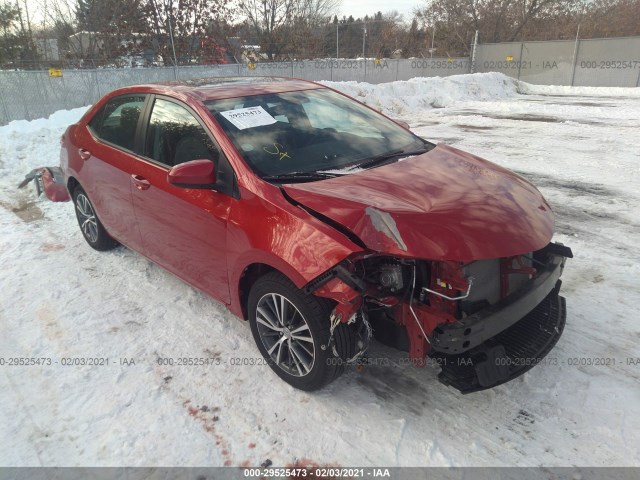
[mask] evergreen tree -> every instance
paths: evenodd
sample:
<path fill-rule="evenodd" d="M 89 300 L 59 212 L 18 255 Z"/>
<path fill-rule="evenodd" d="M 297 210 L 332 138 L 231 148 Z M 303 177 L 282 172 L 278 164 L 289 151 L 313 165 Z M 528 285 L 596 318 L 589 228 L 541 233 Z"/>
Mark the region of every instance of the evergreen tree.
<path fill-rule="evenodd" d="M 15 28 L 18 18 L 18 9 L 12 5 L 4 3 L 0 5 L 0 64 L 17 59 L 17 55 L 19 50 L 19 39 L 15 32 Z"/>

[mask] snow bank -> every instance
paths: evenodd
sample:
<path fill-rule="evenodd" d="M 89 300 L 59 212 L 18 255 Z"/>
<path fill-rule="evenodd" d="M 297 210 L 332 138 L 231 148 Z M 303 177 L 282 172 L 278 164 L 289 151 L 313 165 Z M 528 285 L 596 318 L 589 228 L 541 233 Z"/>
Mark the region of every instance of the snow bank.
<path fill-rule="evenodd" d="M 444 77 L 414 78 L 407 81 L 398 81 L 376 85 L 363 82 L 350 81 L 346 82 L 336 82 L 324 81 L 320 83 L 340 91 L 390 116 L 403 116 L 432 108 L 441 108 L 457 104 L 463 101 L 480 101 L 501 100 L 516 97 L 518 93 L 517 81 L 500 73 L 479 73 Z"/>
<path fill-rule="evenodd" d="M 516 98 L 520 95 L 548 95 L 640 98 L 640 88 L 606 87 L 580 87 L 535 85 L 516 80 L 501 73 L 493 72 L 459 75 L 444 77 L 424 77 L 414 78 L 407 81 L 398 81 L 376 85 L 363 82 L 350 81 L 346 82 L 335 82 L 325 81 L 321 83 L 344 93 L 392 117 L 403 116 L 419 113 L 426 109 L 447 107 L 475 101 L 498 101 Z"/>
<path fill-rule="evenodd" d="M 67 126 L 76 122 L 81 118 L 84 113 L 88 110 L 89 106 L 85 106 L 69 110 L 61 110 L 57 111 L 46 118 L 40 118 L 32 121 L 24 120 L 15 120 L 4 126 L 0 126 L 0 138 L 13 132 L 19 132 L 23 133 L 36 132 L 42 129 L 46 129 L 57 128 L 61 129 L 62 134 Z"/>

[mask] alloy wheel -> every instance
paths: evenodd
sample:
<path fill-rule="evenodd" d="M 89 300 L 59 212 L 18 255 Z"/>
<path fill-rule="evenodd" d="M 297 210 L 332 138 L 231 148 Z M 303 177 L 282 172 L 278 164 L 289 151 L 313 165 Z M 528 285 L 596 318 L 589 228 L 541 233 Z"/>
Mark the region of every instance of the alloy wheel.
<path fill-rule="evenodd" d="M 290 375 L 298 377 L 306 376 L 312 370 L 316 358 L 315 343 L 310 329 L 304 317 L 296 307 L 285 296 L 275 293 L 268 293 L 260 298 L 256 307 L 256 316 L 257 328 L 260 338 L 270 357 L 277 366 Z"/>
<path fill-rule="evenodd" d="M 76 196 L 76 209 L 78 218 L 82 232 L 90 243 L 96 243 L 98 236 L 98 228 L 94 211 L 88 198 L 82 192 Z"/>

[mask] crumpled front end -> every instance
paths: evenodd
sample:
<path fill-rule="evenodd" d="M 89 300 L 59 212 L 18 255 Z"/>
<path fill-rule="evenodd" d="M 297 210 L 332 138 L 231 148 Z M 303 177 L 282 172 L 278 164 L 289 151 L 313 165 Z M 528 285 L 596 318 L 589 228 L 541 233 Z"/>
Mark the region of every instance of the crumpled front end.
<path fill-rule="evenodd" d="M 363 354 L 370 332 L 380 342 L 408 352 L 413 364 L 419 367 L 431 360 L 441 367 L 440 380 L 464 393 L 468 393 L 493 387 L 517 377 L 539 363 L 558 341 L 565 324 L 565 299 L 559 295 L 561 275 L 566 259 L 572 257 L 571 249 L 551 242 L 544 248 L 521 255 L 465 262 L 408 259 L 370 252 L 354 255 L 308 284 L 306 290 L 320 296 L 331 298 L 337 304 L 331 319 L 332 323 L 351 323 L 358 329 L 360 351 L 354 358 Z"/>
<path fill-rule="evenodd" d="M 331 323 L 346 322 L 356 326 L 362 347 L 354 359 L 363 352 L 371 331 L 380 342 L 408 351 L 415 366 L 423 366 L 429 358 L 441 366 L 440 380 L 465 393 L 495 386 L 521 374 L 539 362 L 558 340 L 565 323 L 565 302 L 559 294 L 560 277 L 566 258 L 572 256 L 570 249 L 550 242 L 553 234 L 554 217 L 551 208 L 538 190 L 524 179 L 484 159 L 446 145 L 439 145 L 425 153 L 402 161 L 357 173 L 315 182 L 287 185 L 282 187 L 288 199 L 346 235 L 365 251 L 351 256 L 307 285 L 307 291 L 337 302 Z"/>

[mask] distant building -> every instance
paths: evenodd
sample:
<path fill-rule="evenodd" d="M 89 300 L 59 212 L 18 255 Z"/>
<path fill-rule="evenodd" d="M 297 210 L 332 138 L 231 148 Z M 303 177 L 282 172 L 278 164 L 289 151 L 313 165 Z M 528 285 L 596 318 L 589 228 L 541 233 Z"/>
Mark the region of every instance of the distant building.
<path fill-rule="evenodd" d="M 100 38 L 100 34 L 96 32 L 81 31 L 69 37 L 69 47 L 70 53 L 79 56 L 83 56 L 89 54 L 93 54 L 97 53 L 104 48 L 104 41 Z"/>
<path fill-rule="evenodd" d="M 46 61 L 56 61 L 60 60 L 60 54 L 58 46 L 58 40 L 54 38 L 41 38 L 35 37 L 34 41 L 37 53 L 40 58 Z"/>

